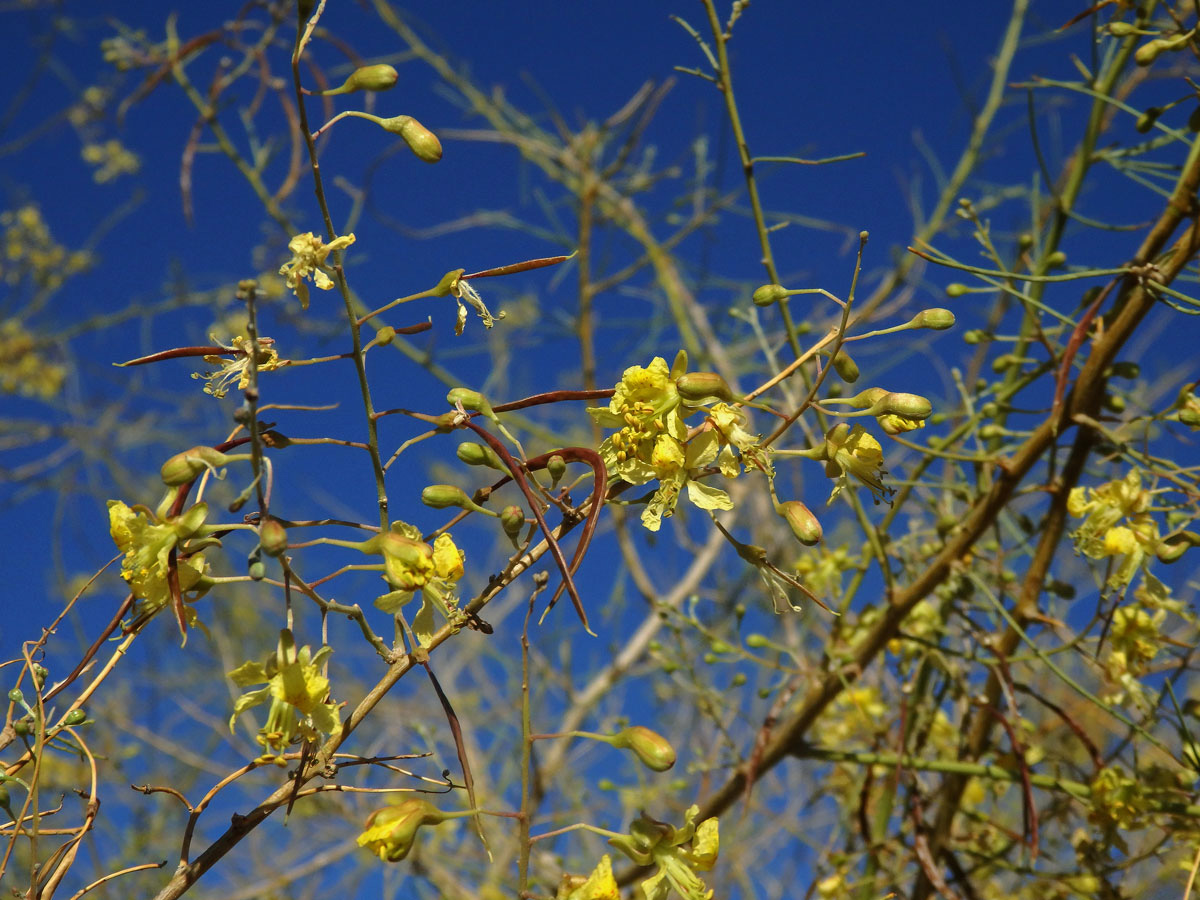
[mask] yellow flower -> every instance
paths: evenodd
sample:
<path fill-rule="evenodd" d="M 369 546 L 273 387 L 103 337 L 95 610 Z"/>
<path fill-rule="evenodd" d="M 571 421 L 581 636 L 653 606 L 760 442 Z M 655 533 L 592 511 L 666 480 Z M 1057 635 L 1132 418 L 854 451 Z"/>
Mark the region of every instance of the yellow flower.
<path fill-rule="evenodd" d="M 192 373 L 192 379 L 206 379 L 204 392 L 219 399 L 226 395 L 230 387 L 236 381 L 238 390 L 244 390 L 250 383 L 249 338 L 239 334 L 232 339 L 232 345 L 225 348 L 238 354 L 230 358 L 220 355 L 207 355 L 203 357 L 205 362 L 219 367 L 213 371 L 204 373 Z M 259 347 L 256 365 L 258 373 L 275 370 L 282 364 L 277 351 L 273 349 L 274 339 L 261 336 L 258 340 Z M 215 343 L 220 343 L 214 335 L 209 335 Z"/>
<path fill-rule="evenodd" d="M 367 821 L 367 826 L 358 837 L 358 846 L 365 847 L 385 862 L 398 862 L 408 855 L 416 841 L 418 831 L 422 825 L 436 825 L 450 817 L 424 798 L 412 797 L 394 805 L 375 810 Z"/>
<path fill-rule="evenodd" d="M 240 688 L 266 682 L 266 687 L 244 693 L 236 702 L 229 724 L 232 732 L 239 714 L 248 709 L 270 701 L 268 720 L 256 739 L 264 749 L 264 758 L 279 760 L 294 738 L 299 736 L 307 740 L 317 740 L 321 734 L 332 735 L 340 733 L 341 727 L 338 706 L 325 698 L 329 695 L 329 680 L 320 672 L 333 648 L 323 647 L 314 655 L 307 645 L 297 650 L 291 631 L 285 629 L 281 631 L 276 653 L 264 664 L 250 660 L 228 674 Z"/>
<path fill-rule="evenodd" d="M 581 876 L 565 876 L 556 895 L 556 900 L 620 900 L 619 890 L 612 871 L 611 859 L 606 853 L 588 878 L 581 881 Z"/>
<path fill-rule="evenodd" d="M 179 516 L 160 520 L 144 506 L 131 508 L 119 500 L 109 500 L 110 535 L 119 550 L 123 551 L 122 574 L 134 595 L 142 602 L 144 612 L 154 612 L 169 604 L 172 600 L 168 579 L 170 551 L 197 534 L 207 513 L 207 504 L 197 504 Z M 204 580 L 205 562 L 199 553 L 177 561 L 176 568 L 180 593 L 198 590 L 198 596 L 208 589 Z"/>
<path fill-rule="evenodd" d="M 455 544 L 449 534 L 442 534 L 437 537 L 433 546 L 433 565 L 437 577 L 456 583 L 464 573 L 465 554 Z"/>
<path fill-rule="evenodd" d="M 876 503 L 889 499 L 892 492 L 883 485 L 882 477 L 887 472 L 882 468 L 883 456 L 880 443 L 860 426 L 851 427 L 847 424 L 842 423 L 833 427 L 826 435 L 825 452 L 827 460 L 826 473 L 838 480 L 829 498 L 831 503 L 844 485 L 846 475 L 852 475 L 868 487 Z"/>
<path fill-rule="evenodd" d="M 301 301 L 302 308 L 307 309 L 309 300 L 308 287 L 304 279 L 311 277 L 315 286 L 322 290 L 330 290 L 335 285 L 327 272 L 326 260 L 331 252 L 342 249 L 354 243 L 356 238 L 354 234 L 335 238 L 328 246 L 320 238 L 309 232 L 292 237 L 288 247 L 294 257 L 279 269 L 279 274 L 285 277 L 287 285 Z"/>

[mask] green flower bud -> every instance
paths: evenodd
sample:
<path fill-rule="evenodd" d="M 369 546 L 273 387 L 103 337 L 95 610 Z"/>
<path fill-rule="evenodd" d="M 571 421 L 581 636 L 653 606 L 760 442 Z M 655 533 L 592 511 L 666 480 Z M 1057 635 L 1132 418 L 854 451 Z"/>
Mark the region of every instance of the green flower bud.
<path fill-rule="evenodd" d="M 86 714 L 85 710 L 81 708 L 77 708 L 67 713 L 63 720 L 63 725 L 72 727 L 82 724 L 86 719 Z"/>
<path fill-rule="evenodd" d="M 231 461 L 229 457 L 209 446 L 197 446 L 173 456 L 162 465 L 160 475 L 165 485 L 177 486 L 191 482 L 208 470 L 226 465 Z"/>
<path fill-rule="evenodd" d="M 932 308 L 921 311 L 909 323 L 910 327 L 917 328 L 927 328 L 933 330 L 945 330 L 951 328 L 955 323 L 955 316 L 950 310 L 942 308 Z"/>
<path fill-rule="evenodd" d="M 806 505 L 799 501 L 792 500 L 775 505 L 775 512 L 785 520 L 796 539 L 806 546 L 813 546 L 820 542 L 823 532 L 819 521 Z"/>
<path fill-rule="evenodd" d="M 1045 267 L 1047 271 L 1060 268 L 1066 264 L 1067 260 L 1067 256 L 1065 252 L 1059 250 L 1048 255 L 1045 260 Z"/>
<path fill-rule="evenodd" d="M 459 487 L 452 485 L 441 484 L 428 486 L 422 491 L 421 499 L 424 504 L 436 509 L 455 507 L 469 509 L 475 505 L 467 494 Z"/>
<path fill-rule="evenodd" d="M 1116 37 L 1124 37 L 1137 32 L 1137 28 L 1133 25 L 1126 22 L 1115 21 L 1108 23 L 1107 28 L 1110 34 Z"/>
<path fill-rule="evenodd" d="M 746 646 L 755 649 L 762 649 L 770 646 L 770 640 L 764 635 L 760 633 L 752 633 L 746 637 L 745 642 Z"/>
<path fill-rule="evenodd" d="M 965 295 L 971 290 L 967 285 L 960 283 L 951 283 L 946 286 L 945 291 L 946 295 L 952 298 L 956 298 Z"/>
<path fill-rule="evenodd" d="M 1146 133 L 1150 131 L 1164 111 L 1162 107 L 1151 106 L 1139 115 L 1134 126 L 1139 133 Z"/>
<path fill-rule="evenodd" d="M 1019 235 L 1017 243 L 1018 247 L 1021 251 L 1026 251 L 1033 247 L 1035 240 L 1034 235 L 1029 232 L 1024 232 Z"/>
<path fill-rule="evenodd" d="M 9 689 L 7 696 L 11 703 L 12 702 L 20 705 L 24 705 L 24 699 L 22 691 L 18 688 Z"/>
<path fill-rule="evenodd" d="M 878 402 L 883 397 L 890 393 L 881 387 L 872 387 L 862 391 L 854 397 L 850 399 L 850 404 L 857 409 L 868 409 Z"/>
<path fill-rule="evenodd" d="M 398 73 L 393 66 L 385 64 L 379 64 L 357 68 L 340 87 L 322 92 L 323 95 L 332 95 L 356 92 L 361 90 L 372 91 L 383 91 L 394 87 L 398 79 Z"/>
<path fill-rule="evenodd" d="M 377 331 L 375 339 L 375 344 L 381 346 L 391 345 L 396 335 L 396 329 L 389 325 L 381 328 Z"/>
<path fill-rule="evenodd" d="M 481 444 L 472 442 L 463 442 L 458 445 L 456 452 L 457 457 L 467 465 L 478 466 L 484 466 L 501 471 L 508 471 L 503 463 L 491 448 Z"/>
<path fill-rule="evenodd" d="M 752 299 L 755 305 L 762 307 L 771 306 L 785 299 L 788 295 L 787 290 L 778 284 L 765 284 L 756 289 L 752 295 Z"/>
<path fill-rule="evenodd" d="M 882 397 L 870 408 L 873 415 L 898 415 L 906 418 L 922 420 L 928 418 L 932 411 L 932 406 L 928 399 L 915 394 L 899 392 L 889 392 Z"/>
<path fill-rule="evenodd" d="M 494 415 L 489 402 L 481 393 L 464 388 L 453 388 L 446 396 L 447 402 L 452 406 L 462 405 L 464 409 L 477 411 L 490 418 Z"/>
<path fill-rule="evenodd" d="M 269 518 L 260 524 L 258 529 L 260 546 L 265 553 L 272 557 L 279 557 L 286 551 L 288 542 L 288 535 L 285 527 L 274 518 Z"/>
<path fill-rule="evenodd" d="M 1138 363 L 1126 360 L 1115 362 L 1111 368 L 1111 374 L 1116 377 L 1132 380 L 1140 377 L 1140 367 Z"/>
<path fill-rule="evenodd" d="M 442 157 L 442 147 L 436 135 L 410 116 L 402 115 L 386 119 L 378 119 L 378 124 L 386 130 L 400 136 L 419 159 L 429 163 L 437 163 Z"/>
<path fill-rule="evenodd" d="M 501 510 L 500 517 L 501 524 L 505 533 L 513 543 L 514 547 L 518 546 L 520 535 L 526 524 L 524 512 L 519 506 L 511 505 Z"/>
<path fill-rule="evenodd" d="M 1140 66 L 1147 66 L 1151 64 L 1164 52 L 1181 50 L 1188 44 L 1192 36 L 1192 32 L 1186 32 L 1175 37 L 1154 39 L 1139 47 L 1134 56 L 1136 64 Z"/>
<path fill-rule="evenodd" d="M 987 341 L 991 339 L 990 335 L 985 331 L 978 329 L 973 329 L 963 333 L 963 339 L 965 343 L 973 345 Z"/>
<path fill-rule="evenodd" d="M 27 715 L 14 721 L 13 726 L 14 733 L 18 736 L 24 737 L 31 734 L 33 722 L 31 717 Z"/>
<path fill-rule="evenodd" d="M 567 464 L 561 455 L 552 455 L 547 462 L 546 468 L 551 477 L 553 485 L 557 485 L 566 472 Z"/>
<path fill-rule="evenodd" d="M 1103 401 L 1103 405 L 1109 410 L 1116 413 L 1122 413 L 1126 408 L 1126 402 L 1124 398 L 1117 394 L 1106 394 Z"/>
<path fill-rule="evenodd" d="M 699 404 L 716 400 L 731 402 L 735 399 L 730 387 L 720 374 L 708 372 L 694 372 L 683 375 L 676 380 L 676 388 L 679 395 L 686 401 Z"/>
<path fill-rule="evenodd" d="M 743 672 L 738 672 L 733 677 L 730 683 L 730 687 L 740 687 L 746 684 L 747 680 L 747 676 Z"/>
<path fill-rule="evenodd" d="M 631 726 L 612 736 L 610 743 L 618 749 L 630 749 L 642 763 L 655 772 L 662 772 L 671 769 L 676 761 L 676 753 L 673 747 L 665 738 L 649 729 L 641 726 Z"/>
<path fill-rule="evenodd" d="M 833 360 L 834 369 L 842 380 L 851 384 L 857 381 L 860 375 L 860 369 L 844 348 L 840 348 Z"/>
<path fill-rule="evenodd" d="M 266 575 L 266 567 L 261 559 L 252 559 L 249 563 L 247 572 L 252 581 L 261 581 Z"/>

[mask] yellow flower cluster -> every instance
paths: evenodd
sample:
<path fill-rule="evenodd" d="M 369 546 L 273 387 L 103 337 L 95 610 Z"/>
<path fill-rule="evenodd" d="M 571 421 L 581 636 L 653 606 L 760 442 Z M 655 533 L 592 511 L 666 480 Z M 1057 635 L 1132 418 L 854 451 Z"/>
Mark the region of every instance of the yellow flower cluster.
<path fill-rule="evenodd" d="M 205 576 L 206 564 L 200 551 L 186 556 L 185 542 L 199 535 L 208 511 L 206 503 L 197 504 L 178 516 L 161 518 L 144 506 L 130 507 L 118 500 L 109 500 L 110 535 L 123 554 L 122 575 L 146 612 L 155 612 L 172 602 L 169 580 L 169 559 L 172 548 L 177 551 L 176 571 L 179 588 L 185 599 L 194 599 L 207 591 L 209 583 Z M 195 614 L 189 607 L 188 614 L 192 618 Z"/>
<path fill-rule="evenodd" d="M 1148 511 L 1151 501 L 1151 492 L 1143 488 L 1139 472 L 1135 468 L 1125 478 L 1103 484 L 1094 488 L 1074 487 L 1069 494 L 1067 508 L 1071 516 L 1084 517 L 1084 521 L 1072 536 L 1078 550 L 1087 556 L 1096 559 L 1110 557 L 1119 558 L 1120 562 L 1108 579 L 1109 587 L 1120 588 L 1129 584 L 1148 557 L 1154 554 L 1160 542 L 1157 524 Z"/>
<path fill-rule="evenodd" d="M 114 180 L 122 175 L 136 173 L 140 168 L 140 158 L 116 139 L 110 139 L 102 143 L 89 143 L 84 145 L 81 151 L 82 159 L 89 165 L 96 167 L 93 176 L 94 181 L 103 184 Z"/>
<path fill-rule="evenodd" d="M 39 342 L 16 318 L 0 322 L 0 391 L 48 399 L 56 395 L 61 389 L 67 373 L 66 366 L 51 362 L 40 351 Z"/>
<path fill-rule="evenodd" d="M 85 251 L 68 252 L 65 247 L 54 241 L 38 207 L 27 205 L 19 209 L 0 212 L 0 226 L 3 230 L 3 257 L 0 261 L 0 276 L 7 285 L 16 286 L 26 279 L 38 290 L 54 290 L 69 277 L 85 270 L 92 264 L 92 256 Z"/>
<path fill-rule="evenodd" d="M 610 471 L 634 486 L 656 480 L 660 483 L 640 518 L 646 529 L 657 532 L 663 519 L 672 515 L 683 490 L 694 505 L 705 510 L 733 509 L 733 502 L 726 492 L 698 479 L 711 467 L 729 479 L 739 475 L 743 461 L 764 469 L 770 465 L 765 451 L 758 447 L 758 437 L 747 433 L 745 413 L 726 402 L 713 402 L 730 393 L 722 380 L 715 373 L 686 373 L 686 355 L 680 354 L 671 368 L 662 357 L 655 357 L 648 366 L 633 366 L 626 369 L 608 406 L 587 410 L 599 426 L 619 429 L 602 442 L 599 449 Z M 701 411 L 709 417 L 698 429 L 689 430 L 684 419 Z M 686 383 L 686 396 L 679 388 Z"/>
<path fill-rule="evenodd" d="M 639 885 L 647 900 L 665 900 L 672 891 L 685 900 L 711 900 L 713 893 L 696 873 L 710 871 L 715 864 L 719 849 L 718 819 L 710 817 L 697 825 L 694 821 L 700 809 L 694 805 L 686 811 L 684 826 L 677 828 L 643 814 L 631 824 L 629 835 L 612 838 L 609 842 L 640 866 L 657 866 L 657 871 Z M 587 894 L 582 900 L 592 900 Z"/>

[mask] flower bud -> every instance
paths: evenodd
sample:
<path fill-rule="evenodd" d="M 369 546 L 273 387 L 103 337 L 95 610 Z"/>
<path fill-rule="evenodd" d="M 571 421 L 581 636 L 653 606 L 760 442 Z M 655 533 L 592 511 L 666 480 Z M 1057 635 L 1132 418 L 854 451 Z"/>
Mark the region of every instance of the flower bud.
<path fill-rule="evenodd" d="M 676 380 L 676 388 L 679 395 L 686 401 L 690 401 L 694 403 L 704 403 L 713 400 L 732 402 L 735 398 L 729 386 L 722 376 L 716 373 L 706 372 L 694 372 L 683 375 Z"/>
<path fill-rule="evenodd" d="M 960 283 L 951 283 L 945 287 L 945 292 L 948 297 L 955 298 L 962 296 L 968 293 L 970 289 L 967 285 Z"/>
<path fill-rule="evenodd" d="M 274 557 L 279 557 L 287 550 L 288 536 L 285 527 L 274 518 L 269 518 L 259 525 L 259 543 L 263 551 L 268 555 Z"/>
<path fill-rule="evenodd" d="M 463 409 L 477 411 L 491 418 L 494 414 L 489 402 L 481 393 L 464 388 L 453 388 L 446 396 L 447 402 L 452 406 L 462 405 Z"/>
<path fill-rule="evenodd" d="M 546 464 L 546 468 L 552 479 L 552 484 L 556 486 L 566 472 L 567 464 L 563 457 L 557 454 L 550 457 Z"/>
<path fill-rule="evenodd" d="M 456 452 L 457 457 L 467 465 L 478 466 L 486 466 L 501 471 L 507 471 L 503 463 L 491 448 L 481 444 L 472 442 L 463 442 L 458 445 Z"/>
<path fill-rule="evenodd" d="M 991 339 L 988 333 L 980 329 L 973 329 L 963 333 L 963 339 L 965 343 L 972 345 L 984 342 Z"/>
<path fill-rule="evenodd" d="M 357 839 L 358 845 L 368 849 L 382 860 L 395 863 L 405 858 L 413 847 L 417 831 L 424 825 L 441 823 L 448 816 L 423 798 L 413 797 L 393 806 L 375 811 L 368 819 L 364 831 Z"/>
<path fill-rule="evenodd" d="M 822 539 L 822 528 L 818 520 L 804 503 L 793 500 L 775 505 L 775 512 L 785 520 L 796 539 L 806 546 L 814 546 Z"/>
<path fill-rule="evenodd" d="M 468 495 L 459 487 L 452 485 L 441 484 L 427 486 L 422 492 L 421 499 L 424 504 L 436 509 L 455 507 L 469 509 L 475 506 Z"/>
<path fill-rule="evenodd" d="M 442 147 L 438 138 L 411 116 L 402 115 L 386 119 L 378 119 L 379 123 L 384 129 L 401 137 L 417 157 L 423 161 L 430 163 L 437 163 L 442 157 Z"/>
<path fill-rule="evenodd" d="M 390 89 L 397 83 L 398 73 L 393 66 L 385 64 L 379 64 L 361 67 L 355 70 L 339 88 L 334 89 L 323 92 L 324 95 L 330 95 L 350 93 L 362 90 L 371 91 L 382 91 Z"/>
<path fill-rule="evenodd" d="M 951 328 L 955 323 L 955 316 L 950 310 L 942 308 L 932 308 L 921 311 L 909 323 L 910 327 L 917 328 L 927 328 L 933 330 L 945 330 Z"/>
<path fill-rule="evenodd" d="M 857 409 L 867 409 L 874 406 L 880 399 L 886 396 L 889 392 L 882 388 L 878 387 L 872 387 L 862 391 L 854 397 L 850 399 L 851 406 Z"/>
<path fill-rule="evenodd" d="M 1067 260 L 1067 254 L 1060 250 L 1051 253 L 1045 259 L 1045 267 L 1047 271 L 1060 268 L 1066 264 Z"/>
<path fill-rule="evenodd" d="M 631 726 L 612 736 L 610 743 L 618 749 L 630 749 L 642 763 L 652 770 L 658 772 L 668 771 L 675 764 L 676 753 L 673 747 L 665 738 L 649 729 L 641 726 Z"/>
<path fill-rule="evenodd" d="M 386 346 L 392 343 L 396 335 L 395 328 L 389 325 L 381 328 L 377 331 L 374 343 L 379 346 Z"/>
<path fill-rule="evenodd" d="M 1136 32 L 1137 28 L 1130 23 L 1118 21 L 1114 21 L 1107 24 L 1107 29 L 1112 36 L 1119 37 L 1124 37 Z"/>
<path fill-rule="evenodd" d="M 1190 39 L 1192 33 L 1188 32 L 1171 38 L 1160 38 L 1149 41 L 1138 48 L 1134 55 L 1135 61 L 1138 66 L 1150 66 L 1160 54 L 1166 51 L 1176 51 L 1182 49 Z"/>
<path fill-rule="evenodd" d="M 833 360 L 833 365 L 835 370 L 841 379 L 847 383 L 853 383 L 857 381 L 860 374 L 859 368 L 844 348 L 840 348 Z"/>
<path fill-rule="evenodd" d="M 899 392 L 892 392 L 884 395 L 871 407 L 871 412 L 876 415 L 897 415 L 913 419 L 925 419 L 933 412 L 929 399 L 914 394 Z"/>
<path fill-rule="evenodd" d="M 765 284 L 756 289 L 752 296 L 754 304 L 761 307 L 765 307 L 773 305 L 785 299 L 788 295 L 787 290 L 778 284 Z"/>
<path fill-rule="evenodd" d="M 76 726 L 82 724 L 86 719 L 86 712 L 81 707 L 70 711 L 64 718 L 62 723 L 66 726 Z"/>
<path fill-rule="evenodd" d="M 525 525 L 525 517 L 522 508 L 513 504 L 501 510 L 500 519 L 504 531 L 516 548 L 521 532 Z"/>
<path fill-rule="evenodd" d="M 1133 361 L 1125 360 L 1114 362 L 1110 371 L 1113 376 L 1131 380 L 1138 378 L 1140 374 L 1140 368 L 1139 364 Z"/>
<path fill-rule="evenodd" d="M 1164 111 L 1162 107 L 1150 106 L 1139 115 L 1135 123 L 1135 129 L 1140 133 L 1144 134 L 1150 131 Z"/>
<path fill-rule="evenodd" d="M 160 472 L 163 482 L 169 486 L 177 486 L 191 482 L 208 470 L 228 464 L 231 458 L 209 446 L 197 446 L 173 456 L 162 465 Z"/>

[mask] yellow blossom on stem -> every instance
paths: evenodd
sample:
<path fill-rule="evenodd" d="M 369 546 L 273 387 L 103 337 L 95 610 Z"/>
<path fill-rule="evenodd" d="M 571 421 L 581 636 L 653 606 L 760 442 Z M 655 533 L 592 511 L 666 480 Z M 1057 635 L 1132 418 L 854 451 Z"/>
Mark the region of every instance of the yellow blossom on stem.
<path fill-rule="evenodd" d="M 606 853 L 588 877 L 564 875 L 556 894 L 555 900 L 620 900 L 619 889 L 612 871 L 611 859 Z"/>
<path fill-rule="evenodd" d="M 355 234 L 338 237 L 328 244 L 309 231 L 293 237 L 287 246 L 294 256 L 279 269 L 279 274 L 284 276 L 287 285 L 300 300 L 303 309 L 307 309 L 309 300 L 308 286 L 305 279 L 311 278 L 315 286 L 322 290 L 331 290 L 334 284 L 328 273 L 327 258 L 331 252 L 345 248 L 355 242 Z"/>
<path fill-rule="evenodd" d="M 178 516 L 161 519 L 144 506 L 130 507 L 118 500 L 109 500 L 108 505 L 111 535 L 117 547 L 125 554 L 122 563 L 122 575 L 141 604 L 144 612 L 153 613 L 171 603 L 172 598 L 169 580 L 171 550 L 177 550 L 176 576 L 181 594 L 195 592 L 192 600 L 206 592 L 209 584 L 205 576 L 205 562 L 199 551 L 183 559 L 178 551 L 184 543 L 198 534 L 208 511 L 207 504 L 197 504 Z"/>
<path fill-rule="evenodd" d="M 257 741 L 265 749 L 263 758 L 282 763 L 282 755 L 294 739 L 317 740 L 322 735 L 336 735 L 342 730 L 338 705 L 328 700 L 329 682 L 321 671 L 333 648 L 325 646 L 314 654 L 308 646 L 297 649 L 291 631 L 284 628 L 281 633 L 275 654 L 264 663 L 249 661 L 228 674 L 240 688 L 266 682 L 266 686 L 243 694 L 236 702 L 229 724 L 230 730 L 234 730 L 237 717 L 246 710 L 264 703 L 270 703 L 267 724 L 258 732 Z"/>
<path fill-rule="evenodd" d="M 825 442 L 826 474 L 837 480 L 829 499 L 830 503 L 844 487 L 847 475 L 851 475 L 868 487 L 876 503 L 890 498 L 892 491 L 884 486 L 882 479 L 886 472 L 883 468 L 883 456 L 880 443 L 860 426 L 851 427 L 844 422 L 835 426 L 827 433 Z"/>

